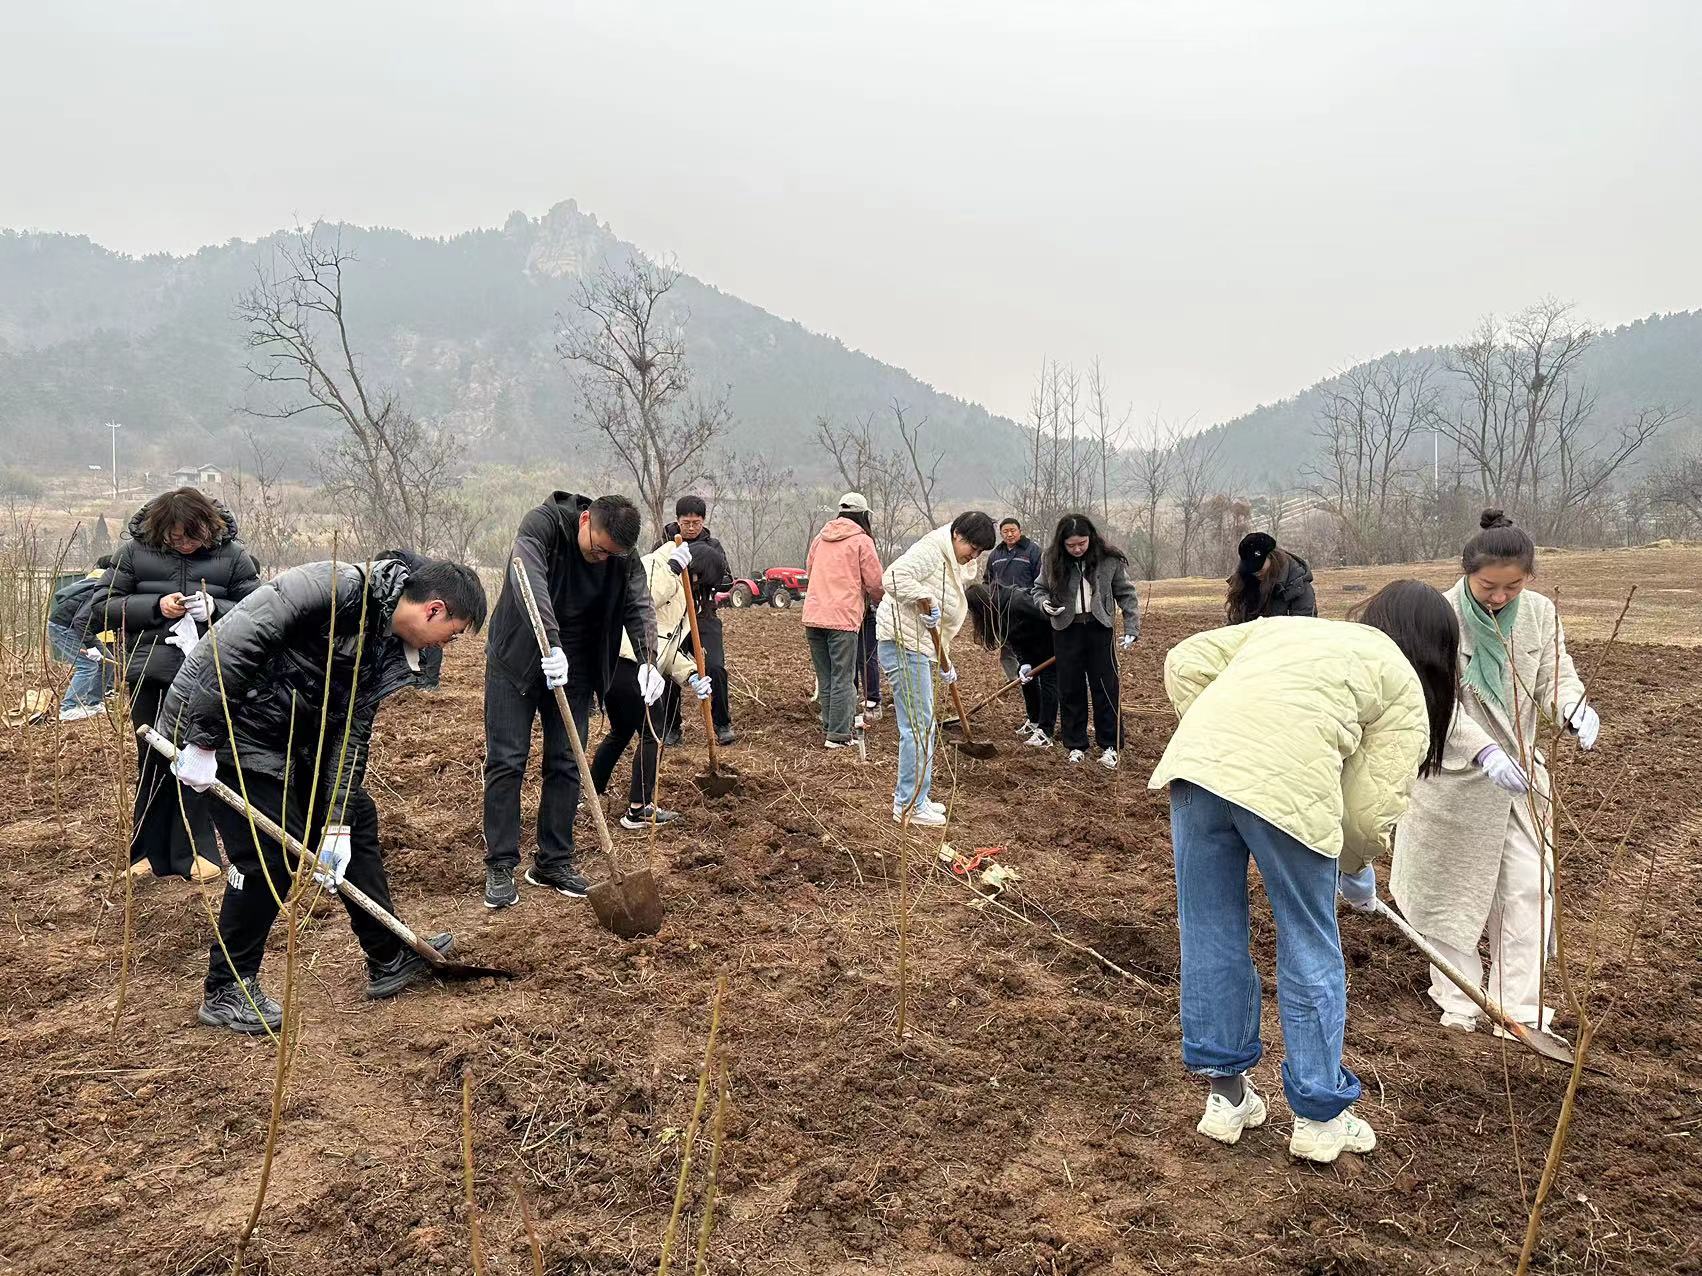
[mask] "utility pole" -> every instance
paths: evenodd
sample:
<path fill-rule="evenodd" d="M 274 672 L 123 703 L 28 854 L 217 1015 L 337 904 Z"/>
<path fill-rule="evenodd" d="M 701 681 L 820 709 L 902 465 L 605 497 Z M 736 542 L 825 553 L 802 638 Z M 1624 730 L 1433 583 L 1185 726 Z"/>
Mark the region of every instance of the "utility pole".
<path fill-rule="evenodd" d="M 117 461 L 117 444 L 118 430 L 122 428 L 121 423 L 107 422 L 106 427 L 112 432 L 111 473 L 112 496 L 115 506 L 119 498 Z"/>

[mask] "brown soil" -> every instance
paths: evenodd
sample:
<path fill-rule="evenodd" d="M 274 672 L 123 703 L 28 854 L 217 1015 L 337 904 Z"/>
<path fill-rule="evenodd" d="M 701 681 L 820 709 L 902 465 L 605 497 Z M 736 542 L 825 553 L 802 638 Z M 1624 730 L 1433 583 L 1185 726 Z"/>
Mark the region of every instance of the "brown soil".
<path fill-rule="evenodd" d="M 306 1029 L 251 1269 L 294 1274 L 471 1272 L 460 1182 L 460 1071 L 473 1069 L 478 1193 L 490 1273 L 531 1272 L 515 1185 L 535 1203 L 549 1273 L 654 1272 L 718 971 L 731 979 L 723 1030 L 733 1089 L 710 1271 L 748 1273 L 1405 1273 L 1509 1271 L 1567 1074 L 1489 1038 L 1441 1032 L 1422 995 L 1426 966 L 1383 924 L 1351 914 L 1342 921 L 1351 981 L 1348 1061 L 1362 1074 L 1379 1149 L 1321 1170 L 1289 1161 L 1286 1109 L 1232 1150 L 1194 1134 L 1203 1091 L 1178 1065 L 1176 940 L 1165 801 L 1143 787 L 1171 723 L 1159 683 L 1163 651 L 1211 615 L 1156 607 L 1144 642 L 1123 658 L 1130 743 L 1115 775 L 1017 747 L 1007 705 L 983 715 L 998 761 L 956 763 L 935 790 L 951 795 L 955 847 L 999 846 L 1023 876 L 1014 903 L 1039 926 L 968 906 L 967 891 L 931 864 L 939 837 L 910 842 L 915 899 L 908 1037 L 896 1040 L 898 831 L 888 817 L 894 730 L 890 717 L 872 725 L 870 764 L 819 749 L 797 612 L 737 614 L 728 625 L 745 796 L 706 804 L 689 780 L 702 764 L 690 747 L 666 762 L 663 800 L 685 816 L 648 848 L 663 880 L 669 921 L 656 939 L 626 944 L 597 929 L 589 908 L 526 888 L 519 907 L 493 914 L 481 907 L 479 647 L 453 650 L 443 693 L 393 704 L 382 719 L 375 791 L 400 911 L 420 927 L 451 927 L 469 958 L 523 968 L 514 983 L 424 987 L 383 1005 L 363 1002 L 360 957 L 338 910 L 306 925 Z M 134 964 L 122 1025 L 112 1022 L 124 889 L 112 884 L 111 737 L 88 723 L 0 738 L 4 809 L 0 939 L 0 1273 L 210 1273 L 224 1270 L 256 1188 L 273 1062 L 271 1047 L 194 1026 L 210 924 L 201 893 L 182 882 L 146 882 L 136 890 Z M 1702 846 L 1691 772 L 1702 743 L 1695 707 L 1702 651 L 1621 644 L 1600 676 L 1601 748 L 1560 758 L 1569 805 L 1592 839 L 1566 838 L 1570 944 L 1601 959 L 1592 987 L 1614 1006 L 1597 1049 L 1607 1074 L 1587 1081 L 1538 1266 L 1554 1272 L 1702 1272 L 1702 1084 L 1696 1077 Z M 1125 981 L 1048 936 L 1050 922 L 1139 976 Z M 1279 1096 L 1280 1036 L 1268 995 L 1263 1091 Z M 1270 919 L 1255 891 L 1260 965 L 1273 989 Z M 978 652 L 964 660 L 969 688 L 993 686 L 997 662 Z M 1601 647 L 1577 643 L 1581 669 L 1593 669 Z"/>

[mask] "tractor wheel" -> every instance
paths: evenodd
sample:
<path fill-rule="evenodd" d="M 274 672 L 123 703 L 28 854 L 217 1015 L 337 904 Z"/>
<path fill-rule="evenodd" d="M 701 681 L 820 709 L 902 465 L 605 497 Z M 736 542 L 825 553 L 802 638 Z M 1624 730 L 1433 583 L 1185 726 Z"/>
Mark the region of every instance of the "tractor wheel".
<path fill-rule="evenodd" d="M 740 582 L 734 585 L 730 591 L 728 601 L 730 606 L 736 609 L 740 609 L 750 606 L 753 599 L 752 591 L 746 583 Z"/>
<path fill-rule="evenodd" d="M 776 609 L 786 609 L 790 607 L 793 597 L 790 591 L 784 587 L 776 587 L 769 601 L 771 606 Z"/>

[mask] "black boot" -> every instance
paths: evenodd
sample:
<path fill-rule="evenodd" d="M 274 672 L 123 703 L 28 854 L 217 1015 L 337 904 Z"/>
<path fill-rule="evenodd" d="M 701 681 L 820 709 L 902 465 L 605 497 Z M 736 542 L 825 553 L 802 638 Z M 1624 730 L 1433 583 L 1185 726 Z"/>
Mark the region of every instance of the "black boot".
<path fill-rule="evenodd" d="M 368 960 L 369 984 L 365 994 L 370 999 L 384 999 L 395 995 L 423 976 L 429 974 L 432 964 L 408 947 L 403 947 L 395 957 L 379 964 Z M 448 956 L 453 950 L 452 935 L 447 932 L 427 937 L 426 942 L 439 953 Z"/>

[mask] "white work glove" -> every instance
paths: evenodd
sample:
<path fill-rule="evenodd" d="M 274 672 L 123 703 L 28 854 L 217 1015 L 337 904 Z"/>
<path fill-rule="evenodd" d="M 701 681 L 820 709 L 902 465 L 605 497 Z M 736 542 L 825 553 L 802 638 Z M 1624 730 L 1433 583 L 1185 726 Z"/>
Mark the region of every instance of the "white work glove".
<path fill-rule="evenodd" d="M 313 875 L 314 880 L 324 887 L 335 887 L 342 883 L 351 857 L 352 849 L 350 829 L 348 825 L 328 825 L 319 843 L 318 866 Z"/>
<path fill-rule="evenodd" d="M 202 591 L 182 597 L 186 614 L 198 624 L 206 625 L 211 623 L 214 610 L 214 601 L 208 593 Z"/>
<path fill-rule="evenodd" d="M 691 674 L 686 682 L 699 701 L 707 699 L 711 696 L 713 688 L 712 678 L 706 674 Z"/>
<path fill-rule="evenodd" d="M 1338 873 L 1338 891 L 1351 908 L 1357 912 L 1372 913 L 1376 911 L 1377 890 L 1374 866 L 1368 864 L 1356 874 Z"/>
<path fill-rule="evenodd" d="M 939 675 L 941 682 L 948 686 L 954 684 L 958 679 L 958 670 L 954 667 L 949 668 L 941 668 Z"/>
<path fill-rule="evenodd" d="M 1512 795 L 1523 795 L 1529 791 L 1529 781 L 1522 767 L 1498 745 L 1489 745 L 1477 756 L 1476 763 L 1497 787 Z"/>
<path fill-rule="evenodd" d="M 924 626 L 930 630 L 938 630 L 942 615 L 940 606 L 936 603 L 929 612 L 922 614 L 921 619 Z"/>
<path fill-rule="evenodd" d="M 1120 640 L 1120 645 L 1122 649 L 1126 650 L 1132 647 L 1137 641 L 1137 635 L 1125 633 Z"/>
<path fill-rule="evenodd" d="M 1051 617 L 1056 617 L 1064 614 L 1065 610 L 1064 606 L 1046 599 L 1040 605 L 1045 614 Z"/>
<path fill-rule="evenodd" d="M 1579 747 L 1583 752 L 1592 750 L 1599 734 L 1600 722 L 1598 714 L 1587 702 L 1581 701 L 1568 712 L 1566 718 L 1568 727 L 1577 735 Z"/>
<path fill-rule="evenodd" d="M 104 657 L 104 653 L 101 647 L 94 645 L 81 650 L 80 655 L 90 660 L 101 661 Z"/>
<path fill-rule="evenodd" d="M 654 705 L 661 697 L 665 688 L 665 682 L 660 672 L 654 664 L 647 663 L 639 668 L 637 676 L 638 686 L 646 706 Z"/>
<path fill-rule="evenodd" d="M 559 646 L 553 646 L 547 655 L 541 657 L 540 664 L 547 688 L 552 689 L 565 686 L 568 682 L 569 668 L 567 657 Z"/>
<path fill-rule="evenodd" d="M 1019 682 L 1025 685 L 1032 681 L 1034 676 L 1032 664 L 1025 663 L 1020 665 L 1018 672 L 1018 678 Z"/>
<path fill-rule="evenodd" d="M 184 745 L 179 750 L 171 768 L 177 778 L 196 792 L 203 792 L 211 788 L 216 779 L 217 761 L 215 751 L 200 746 Z"/>
<path fill-rule="evenodd" d="M 681 542 L 670 553 L 667 560 L 670 570 L 679 575 L 688 569 L 692 558 L 691 549 L 689 543 Z"/>

